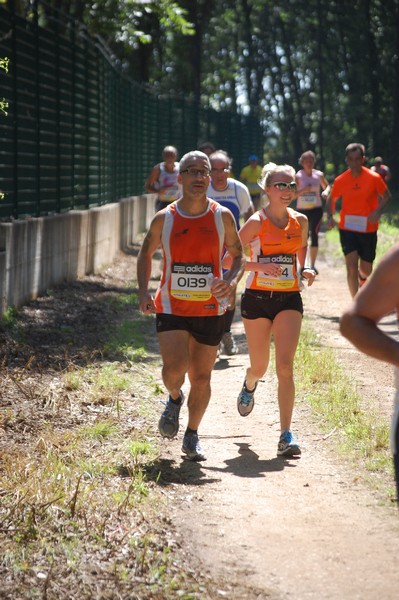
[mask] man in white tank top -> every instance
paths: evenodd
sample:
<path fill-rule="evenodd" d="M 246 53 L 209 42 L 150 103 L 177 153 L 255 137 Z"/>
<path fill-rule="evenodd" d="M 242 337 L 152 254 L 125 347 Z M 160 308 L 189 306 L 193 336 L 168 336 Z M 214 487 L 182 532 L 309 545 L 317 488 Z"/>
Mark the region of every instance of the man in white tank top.
<path fill-rule="evenodd" d="M 178 199 L 181 195 L 181 186 L 178 181 L 179 169 L 179 163 L 177 162 L 177 149 L 172 146 L 166 146 L 162 153 L 163 161 L 153 167 L 146 181 L 145 186 L 146 192 L 159 194 L 155 205 L 157 212 L 172 202 Z"/>
<path fill-rule="evenodd" d="M 248 188 L 241 182 L 230 177 L 231 163 L 231 159 L 225 151 L 218 150 L 209 155 L 211 166 L 211 180 L 207 192 L 207 196 L 213 199 L 230 210 L 235 219 L 238 230 L 240 227 L 240 218 L 247 220 L 254 212 L 254 208 Z M 238 349 L 231 331 L 231 328 L 235 312 L 235 302 L 234 305 L 229 306 L 225 315 L 225 328 L 220 348 L 228 357 L 237 354 Z"/>

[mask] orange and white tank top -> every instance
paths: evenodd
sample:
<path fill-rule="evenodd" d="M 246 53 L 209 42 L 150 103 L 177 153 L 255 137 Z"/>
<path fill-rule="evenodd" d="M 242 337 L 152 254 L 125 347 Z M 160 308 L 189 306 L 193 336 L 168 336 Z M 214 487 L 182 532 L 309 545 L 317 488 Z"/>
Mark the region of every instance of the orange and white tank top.
<path fill-rule="evenodd" d="M 257 237 L 252 240 L 249 246 L 251 262 L 268 263 L 273 263 L 282 267 L 281 275 L 274 277 L 261 272 L 251 271 L 246 279 L 246 288 L 253 290 L 294 292 L 301 289 L 297 271 L 297 251 L 303 246 L 301 226 L 293 210 L 288 207 L 289 219 L 286 227 L 281 229 L 274 225 L 267 216 L 264 208 L 259 211 L 261 222 L 261 228 Z"/>
<path fill-rule="evenodd" d="M 222 207 L 215 201 L 208 199 L 208 206 L 204 213 L 194 216 L 185 215 L 179 210 L 178 201 L 167 206 L 162 233 L 163 269 L 161 280 L 154 299 L 157 313 L 165 313 L 180 316 L 214 316 L 223 315 L 225 311 L 219 304 L 210 291 L 210 279 L 207 275 L 212 272 L 215 277 L 222 277 L 221 257 L 223 249 L 225 233 L 222 217 Z"/>

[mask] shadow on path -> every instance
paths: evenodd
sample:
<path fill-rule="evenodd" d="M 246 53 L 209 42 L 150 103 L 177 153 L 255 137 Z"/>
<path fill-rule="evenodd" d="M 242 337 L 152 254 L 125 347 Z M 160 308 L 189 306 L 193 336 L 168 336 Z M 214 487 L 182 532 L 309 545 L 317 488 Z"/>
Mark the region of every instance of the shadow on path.
<path fill-rule="evenodd" d="M 230 473 L 240 477 L 264 477 L 264 473 L 278 472 L 283 470 L 287 467 L 294 467 L 291 461 L 296 461 L 296 458 L 288 460 L 282 457 L 276 457 L 269 459 L 259 460 L 259 455 L 250 449 L 250 444 L 246 443 L 235 443 L 238 447 L 238 452 L 239 456 L 225 461 L 226 467 L 204 467 L 205 470 L 212 471 Z"/>
<path fill-rule="evenodd" d="M 188 460 L 185 456 L 178 465 L 174 459 L 160 459 L 149 468 L 147 469 L 146 474 L 147 480 L 153 481 L 162 486 L 167 486 L 171 484 L 183 484 L 198 485 L 211 484 L 220 481 L 220 477 L 208 477 L 207 473 L 230 473 L 238 477 L 248 477 L 252 478 L 263 477 L 265 473 L 277 472 L 281 471 L 288 467 L 295 467 L 296 458 L 287 459 L 283 457 L 276 457 L 269 459 L 259 460 L 259 455 L 250 449 L 250 444 L 246 443 L 235 443 L 238 448 L 238 456 L 224 461 L 226 467 L 207 466 L 206 462 L 197 462 Z M 229 437 L 239 437 L 237 436 L 226 436 Z M 223 436 L 217 436 L 221 439 Z"/>

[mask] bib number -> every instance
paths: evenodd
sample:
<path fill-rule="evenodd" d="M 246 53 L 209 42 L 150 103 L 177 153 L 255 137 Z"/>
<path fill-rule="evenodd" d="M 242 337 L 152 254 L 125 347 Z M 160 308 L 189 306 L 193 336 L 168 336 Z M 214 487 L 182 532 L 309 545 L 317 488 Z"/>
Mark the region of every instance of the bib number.
<path fill-rule="evenodd" d="M 298 208 L 307 209 L 311 209 L 316 207 L 317 206 L 318 198 L 316 193 L 314 192 L 309 192 L 311 193 L 304 194 L 299 196 L 297 202 Z"/>
<path fill-rule="evenodd" d="M 262 255 L 258 256 L 258 262 L 262 264 L 275 264 L 281 267 L 282 271 L 278 276 L 273 276 L 258 272 L 257 274 L 256 283 L 259 288 L 282 290 L 291 288 L 295 285 L 294 264 L 296 259 L 295 255 L 279 254 L 264 256 Z"/>
<path fill-rule="evenodd" d="M 345 215 L 344 225 L 346 230 L 347 229 L 354 231 L 362 232 L 366 232 L 367 228 L 367 217 L 354 215 Z"/>
<path fill-rule="evenodd" d="M 171 280 L 171 286 L 170 293 L 173 298 L 185 301 L 206 301 L 213 297 L 210 289 L 211 283 L 210 278 L 207 277 L 208 273 L 212 273 L 213 269 L 213 264 L 181 263 L 174 263 L 172 267 Z"/>
<path fill-rule="evenodd" d="M 179 189 L 177 185 L 175 185 L 167 188 L 163 190 L 161 194 L 159 194 L 159 199 L 165 201 L 171 202 L 177 199 L 178 197 L 178 189 Z"/>

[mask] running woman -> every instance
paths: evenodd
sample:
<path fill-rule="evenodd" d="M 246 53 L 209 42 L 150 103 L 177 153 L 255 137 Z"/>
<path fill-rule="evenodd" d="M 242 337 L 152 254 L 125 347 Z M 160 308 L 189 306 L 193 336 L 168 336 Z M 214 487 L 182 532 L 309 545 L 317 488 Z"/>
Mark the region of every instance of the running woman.
<path fill-rule="evenodd" d="M 302 276 L 311 286 L 315 276 L 314 270 L 304 267 L 308 235 L 308 217 L 288 207 L 296 196 L 295 170 L 292 166 L 269 163 L 263 169 L 259 184 L 266 193 L 268 204 L 249 218 L 238 232 L 244 248 L 249 247 L 249 258 L 245 268 L 249 272 L 241 302 L 241 310 L 248 346 L 250 361 L 242 389 L 238 397 L 237 406 L 241 416 L 248 416 L 254 408 L 254 395 L 259 380 L 265 373 L 269 364 L 271 336 L 274 338 L 281 433 L 277 449 L 277 455 L 291 457 L 301 455 L 301 449 L 291 431 L 291 423 L 294 405 L 295 389 L 293 374 L 293 363 L 301 329 L 303 306 L 300 292 L 301 286 L 298 268 L 302 270 Z"/>
<path fill-rule="evenodd" d="M 301 155 L 299 162 L 302 167 L 296 174 L 297 192 L 298 195 L 296 205 L 297 210 L 308 217 L 310 244 L 305 262 L 309 266 L 318 274 L 316 267 L 316 261 L 318 253 L 319 241 L 319 230 L 323 215 L 323 211 L 322 198 L 327 197 L 330 188 L 323 172 L 314 168 L 316 159 L 315 155 L 310 149 Z M 323 195 L 319 192 L 322 187 Z"/>

